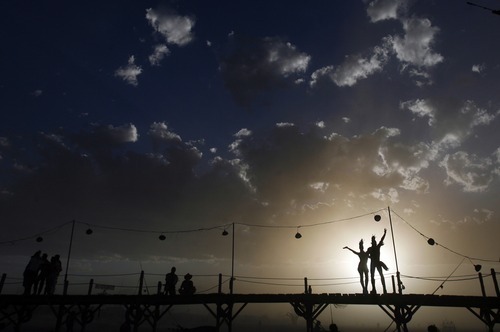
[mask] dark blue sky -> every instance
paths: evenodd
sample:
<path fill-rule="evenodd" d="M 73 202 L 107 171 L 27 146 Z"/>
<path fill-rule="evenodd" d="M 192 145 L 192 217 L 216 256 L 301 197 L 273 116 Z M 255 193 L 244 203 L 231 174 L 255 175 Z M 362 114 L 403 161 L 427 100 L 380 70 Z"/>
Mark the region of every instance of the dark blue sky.
<path fill-rule="evenodd" d="M 7 1 L 0 3 L 0 218 L 8 230 L 2 233 L 0 241 L 9 241 L 41 232 L 71 220 L 91 224 L 159 231 L 218 226 L 233 222 L 293 227 L 358 216 L 389 206 L 425 234 L 469 257 L 498 260 L 500 148 L 498 135 L 500 16 L 459 1 L 376 0 L 295 2 L 281 1 L 94 1 L 82 3 L 63 1 Z M 339 248 L 381 232 L 384 226 L 372 222 L 366 225 L 343 223 L 336 229 L 303 239 L 299 246 L 266 234 L 254 239 L 251 227 L 237 230 L 242 245 L 239 268 L 250 274 L 303 274 L 304 268 L 319 276 L 333 272 L 309 261 L 310 253 L 326 252 L 315 261 L 330 265 L 343 264 L 346 253 Z M 131 261 L 151 262 L 151 270 L 176 261 L 181 268 L 191 268 L 190 258 L 201 262 L 201 267 L 219 272 L 228 268 L 227 245 L 201 237 L 199 250 L 170 244 L 168 254 L 158 254 L 158 243 L 118 232 L 110 235 L 104 246 L 82 242 L 74 257 L 81 260 L 73 269 L 95 272 L 103 267 L 98 262 L 104 258 L 125 269 Z M 403 268 L 412 271 L 421 264 L 446 275 L 462 259 L 447 252 L 436 256 L 421 238 L 400 219 L 395 236 L 407 239 L 402 246 Z M 22 260 L 41 244 L 22 240 L 7 248 L 3 263 L 8 271 L 22 271 Z M 65 251 L 66 235 L 44 241 L 42 251 Z M 324 251 L 316 248 L 326 234 L 343 234 L 343 238 Z M 426 247 L 418 258 L 410 254 L 414 248 Z M 483 5 L 500 8 L 498 1 L 488 0 Z"/>

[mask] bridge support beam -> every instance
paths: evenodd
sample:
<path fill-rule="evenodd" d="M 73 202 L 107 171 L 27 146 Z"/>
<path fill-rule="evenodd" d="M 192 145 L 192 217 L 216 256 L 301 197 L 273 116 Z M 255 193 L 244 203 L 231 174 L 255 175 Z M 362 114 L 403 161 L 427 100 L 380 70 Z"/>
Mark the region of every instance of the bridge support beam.
<path fill-rule="evenodd" d="M 479 313 L 470 307 L 466 307 L 469 311 L 482 321 L 488 328 L 490 332 L 494 330 L 495 324 L 500 323 L 500 308 L 495 308 L 497 309 L 485 307 L 479 309 Z M 500 297 L 500 292 L 497 279 L 495 270 L 491 268 L 491 274 L 497 298 Z M 486 293 L 482 273 L 478 273 L 478 277 L 480 284 L 482 296 L 486 298 Z"/>
<path fill-rule="evenodd" d="M 35 305 L 8 305 L 0 307 L 0 330 L 3 330 L 12 324 L 14 331 L 21 331 L 22 324 L 23 324 L 31 320 L 34 310 L 38 307 Z"/>
<path fill-rule="evenodd" d="M 396 324 L 396 328 L 398 332 L 408 332 L 408 328 L 407 325 L 411 320 L 416 311 L 421 307 L 416 305 L 411 306 L 405 305 L 393 305 L 395 306 L 379 304 L 379 306 L 392 320 Z"/>
<path fill-rule="evenodd" d="M 328 307 L 329 303 L 324 303 L 315 305 L 309 302 L 299 303 L 295 302 L 290 304 L 293 306 L 295 312 L 298 316 L 303 317 L 306 321 L 306 332 L 313 332 L 314 326 L 314 322 L 317 318 L 323 311 L 324 309 Z"/>

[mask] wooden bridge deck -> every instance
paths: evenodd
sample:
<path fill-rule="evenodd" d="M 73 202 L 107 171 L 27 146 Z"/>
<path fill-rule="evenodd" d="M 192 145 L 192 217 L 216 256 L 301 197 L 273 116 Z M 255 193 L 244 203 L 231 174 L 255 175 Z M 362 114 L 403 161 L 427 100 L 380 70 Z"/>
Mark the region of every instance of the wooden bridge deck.
<path fill-rule="evenodd" d="M 437 295 L 413 294 L 395 294 L 391 293 L 379 295 L 345 294 L 334 293 L 326 294 L 234 294 L 214 293 L 212 294 L 197 294 L 189 296 L 181 295 L 174 296 L 156 295 L 58 295 L 48 296 L 0 295 L 0 306 L 11 305 L 122 305 L 132 304 L 153 305 L 224 304 L 230 303 L 234 304 L 269 303 L 296 303 L 319 304 L 364 305 L 387 305 L 402 306 L 409 305 L 443 307 L 455 307 L 500 309 L 500 297 L 474 296 Z"/>

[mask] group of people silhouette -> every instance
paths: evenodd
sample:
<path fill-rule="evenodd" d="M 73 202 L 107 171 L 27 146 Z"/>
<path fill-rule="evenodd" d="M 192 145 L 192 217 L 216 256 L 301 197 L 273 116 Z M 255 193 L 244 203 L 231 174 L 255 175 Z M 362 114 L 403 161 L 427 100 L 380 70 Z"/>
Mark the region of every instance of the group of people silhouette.
<path fill-rule="evenodd" d="M 23 273 L 23 280 L 24 294 L 28 295 L 32 294 L 37 295 L 43 294 L 48 295 L 54 294 L 57 281 L 59 275 L 62 270 L 62 265 L 60 259 L 60 255 L 54 255 L 49 262 L 47 253 L 42 254 L 40 250 L 32 255 Z"/>
<path fill-rule="evenodd" d="M 358 252 L 346 246 L 342 249 L 348 249 L 359 257 L 358 271 L 360 276 L 360 282 L 363 290 L 363 294 L 368 294 L 368 271 L 370 271 L 371 283 L 372 288 L 370 293 L 376 294 L 375 279 L 375 270 L 377 270 L 380 276 L 384 294 L 387 293 L 385 282 L 382 269 L 387 271 L 388 269 L 387 265 L 380 260 L 380 249 L 384 242 L 387 231 L 385 228 L 384 233 L 378 244 L 374 234 L 371 238 L 371 245 L 365 252 L 364 248 L 363 239 L 360 240 L 359 245 L 359 252 Z M 370 270 L 368 270 L 368 259 L 370 259 Z"/>
<path fill-rule="evenodd" d="M 166 274 L 165 279 L 165 288 L 164 295 L 176 295 L 176 286 L 178 282 L 178 277 L 175 272 L 176 272 L 176 267 L 172 267 L 170 272 Z M 196 292 L 196 288 L 193 283 L 191 274 L 187 273 L 184 277 L 184 279 L 181 284 L 180 288 L 178 290 L 180 295 L 192 295 Z"/>

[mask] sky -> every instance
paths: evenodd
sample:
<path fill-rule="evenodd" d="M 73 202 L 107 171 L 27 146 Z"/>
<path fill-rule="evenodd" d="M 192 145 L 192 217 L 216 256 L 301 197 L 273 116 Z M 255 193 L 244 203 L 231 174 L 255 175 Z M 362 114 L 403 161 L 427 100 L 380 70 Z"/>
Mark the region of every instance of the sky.
<path fill-rule="evenodd" d="M 303 277 L 308 277 L 317 292 L 361 292 L 357 279 L 357 257 L 342 247 L 357 248 L 361 238 L 367 247 L 373 234 L 378 240 L 388 228 L 381 255 L 392 274 L 400 270 L 407 292 L 432 293 L 444 278 L 475 275 L 474 265 L 482 264 L 484 274 L 499 267 L 500 125 L 499 60 L 500 16 L 461 1 L 375 0 L 294 2 L 286 1 L 86 1 L 6 1 L 0 3 L 0 109 L 0 218 L 2 222 L 0 263 L 7 276 L 20 277 L 30 255 L 37 250 L 60 255 L 66 268 L 73 221 L 75 225 L 69 269 L 69 275 L 124 274 L 147 271 L 152 285 L 175 265 L 180 275 L 236 275 L 235 292 L 303 292 Z M 477 280 L 447 283 L 437 294 L 480 295 Z M 198 278 L 199 289 L 210 289 L 216 277 Z M 483 0 L 480 5 L 500 9 L 498 0 Z M 117 284 L 130 282 L 117 278 L 101 282 Z M 438 283 L 418 278 L 441 277 Z M 281 278 L 294 278 L 291 288 Z M 438 243 L 430 247 L 428 238 Z"/>

